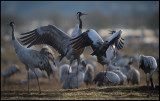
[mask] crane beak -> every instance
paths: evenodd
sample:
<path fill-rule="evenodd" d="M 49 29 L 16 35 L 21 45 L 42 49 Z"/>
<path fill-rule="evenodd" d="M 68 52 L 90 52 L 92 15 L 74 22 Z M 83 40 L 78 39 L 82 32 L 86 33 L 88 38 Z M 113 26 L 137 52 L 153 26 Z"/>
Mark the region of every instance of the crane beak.
<path fill-rule="evenodd" d="M 81 13 L 81 15 L 87 15 L 89 14 Z"/>
<path fill-rule="evenodd" d="M 119 30 L 120 35 L 122 32 L 122 30 Z"/>
<path fill-rule="evenodd" d="M 113 34 L 117 32 L 114 30 L 112 32 L 111 30 L 109 34 Z"/>

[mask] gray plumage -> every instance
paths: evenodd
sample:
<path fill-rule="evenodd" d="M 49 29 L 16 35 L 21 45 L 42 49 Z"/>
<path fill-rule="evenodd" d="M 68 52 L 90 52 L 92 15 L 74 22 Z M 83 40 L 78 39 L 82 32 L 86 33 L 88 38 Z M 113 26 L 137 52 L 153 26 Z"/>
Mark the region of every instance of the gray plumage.
<path fill-rule="evenodd" d="M 70 41 L 68 41 L 72 39 L 72 37 L 76 37 L 82 33 L 82 22 L 80 17 L 83 15 L 87 15 L 86 14 L 79 12 L 77 12 L 77 18 L 79 21 L 79 25 L 76 25 L 74 30 L 73 31 L 72 36 L 70 36 L 55 26 L 54 25 L 42 26 L 38 28 L 37 28 L 32 31 L 25 33 L 20 34 L 24 37 L 19 38 L 22 40 L 23 45 L 29 45 L 26 47 L 31 47 L 32 45 L 45 44 L 52 46 L 56 51 L 58 51 L 61 56 L 59 56 L 59 61 L 61 61 L 65 56 L 69 61 L 70 59 L 70 67 L 74 60 L 77 60 L 79 66 L 80 58 L 80 56 L 84 50 L 84 48 L 80 50 L 77 51 L 77 50 L 71 48 Z M 69 72 L 68 73 L 69 75 Z"/>
<path fill-rule="evenodd" d="M 109 46 L 109 47 L 106 52 L 106 56 L 108 57 L 103 56 L 101 57 L 97 57 L 97 61 L 104 66 L 104 65 L 108 64 L 107 65 L 111 63 L 112 60 L 116 57 L 115 53 L 115 49 L 113 48 L 115 48 L 114 44 L 113 46 Z"/>
<path fill-rule="evenodd" d="M 16 53 L 20 61 L 24 64 L 25 64 L 25 66 L 28 73 L 29 69 L 31 69 L 35 74 L 37 78 L 39 89 L 39 93 L 41 93 L 40 87 L 39 85 L 39 81 L 37 76 L 35 72 L 35 68 L 39 68 L 41 70 L 45 70 L 47 72 L 48 76 L 52 73 L 52 68 L 50 67 L 53 67 L 55 63 L 54 62 L 54 58 L 52 53 L 50 53 L 49 48 L 42 48 L 41 51 L 34 50 L 29 48 L 27 48 L 21 45 L 18 41 L 14 36 L 14 29 L 15 31 L 14 27 L 15 27 L 13 22 L 11 22 L 10 25 L 12 28 L 12 42 Z M 29 90 L 29 81 L 28 84 L 28 93 L 30 93 Z"/>
<path fill-rule="evenodd" d="M 70 42 L 69 39 L 70 41 L 72 37 L 75 37 L 82 33 L 82 22 L 80 18 L 80 16 L 84 15 L 86 15 L 80 12 L 78 12 L 77 15 L 78 19 L 80 23 L 76 25 L 74 30 L 73 31 L 72 36 L 70 36 L 55 26 L 54 25 L 42 26 L 38 28 L 37 28 L 32 31 L 25 33 L 21 33 L 22 37 L 20 38 L 23 44 L 24 45 L 28 45 L 28 47 L 30 47 L 34 45 L 42 44 L 46 44 L 51 46 L 59 52 L 59 54 L 61 54 L 60 58 L 60 62 L 65 56 L 69 61 L 70 59 L 70 65 L 72 64 L 73 60 L 75 60 L 77 59 L 78 63 L 79 61 L 81 53 L 82 55 L 82 50 L 78 51 L 72 49 L 70 45 L 69 47 Z"/>
<path fill-rule="evenodd" d="M 148 88 L 149 90 L 149 79 L 150 78 L 151 85 L 152 89 L 155 89 L 155 86 L 152 79 L 152 76 L 154 72 L 157 67 L 157 63 L 154 57 L 150 56 L 148 56 L 140 55 L 139 58 L 139 62 L 138 67 L 142 69 L 143 70 L 145 74 L 147 74 L 146 80 Z M 149 77 L 148 79 L 148 75 Z"/>
<path fill-rule="evenodd" d="M 99 72 L 95 77 L 93 81 L 95 84 L 98 82 L 98 86 L 108 85 L 109 86 L 114 86 L 119 84 L 120 83 L 120 79 L 118 75 L 115 73 L 111 71 L 108 71 L 104 72 Z M 103 73 L 106 73 L 106 76 L 104 77 L 105 74 Z"/>
<path fill-rule="evenodd" d="M 131 76 L 132 72 L 130 67 L 128 66 L 123 66 L 125 67 L 121 67 L 120 70 L 127 78 L 128 83 L 131 79 Z"/>
<path fill-rule="evenodd" d="M 129 57 L 133 59 L 133 63 L 134 61 L 137 65 L 138 63 L 139 57 L 140 56 L 136 53 L 133 54 Z"/>
<path fill-rule="evenodd" d="M 122 86 L 127 79 L 127 76 L 129 80 L 130 76 L 128 72 L 129 69 L 124 67 L 120 67 L 116 65 L 118 64 L 113 63 L 115 64 L 111 64 L 111 62 L 107 67 L 107 71 L 112 71 L 117 74 L 120 78 L 120 86 L 121 84 Z M 124 72 L 125 72 L 125 73 L 124 74 Z"/>
<path fill-rule="evenodd" d="M 119 70 L 113 70 L 112 72 L 116 73 L 119 77 L 120 78 L 120 82 L 119 85 L 124 85 L 124 84 L 127 79 L 127 77 Z"/>
<path fill-rule="evenodd" d="M 158 82 L 159 80 L 159 57 L 156 58 L 157 64 L 157 66 L 158 70 L 157 69 L 158 77 Z"/>
<path fill-rule="evenodd" d="M 105 72 L 100 72 L 94 77 L 93 81 L 96 85 L 98 82 L 98 86 L 104 86 L 104 80 L 105 76 L 104 78 Z"/>
<path fill-rule="evenodd" d="M 29 70 L 29 73 L 26 73 L 26 79 L 22 80 L 20 80 L 20 84 L 27 82 L 28 82 L 29 79 L 36 79 L 36 75 L 35 74 L 36 73 L 39 79 L 40 78 L 47 78 L 47 76 L 44 71 L 43 71 L 36 69 L 35 68 L 35 73 L 33 71 Z M 28 79 L 28 77 L 29 77 L 29 78 Z"/>
<path fill-rule="evenodd" d="M 73 42 L 69 45 L 73 45 L 72 49 L 73 47 L 76 50 L 78 50 L 87 46 L 91 46 L 94 52 L 90 55 L 96 55 L 97 57 L 106 56 L 106 54 L 105 54 L 109 46 L 115 45 L 117 49 L 119 49 L 123 48 L 123 43 L 124 45 L 123 40 L 124 40 L 121 36 L 122 30 L 120 30 L 115 33 L 110 37 L 109 38 L 108 40 L 104 42 L 103 40 L 98 34 L 95 30 L 92 29 L 88 30 L 87 31 L 82 33 L 82 34 L 75 38 L 74 38 L 71 40 L 69 40 Z"/>
<path fill-rule="evenodd" d="M 90 46 L 92 47 L 93 53 L 90 55 L 95 55 L 97 56 L 97 60 L 102 66 L 103 64 L 103 72 L 104 70 L 104 65 L 108 63 L 112 60 L 112 58 L 115 57 L 116 49 L 120 49 L 122 48 L 124 43 L 123 42 L 122 40 L 124 40 L 121 36 L 122 30 L 120 30 L 115 33 L 110 37 L 109 37 L 108 41 L 106 41 L 104 42 L 103 40 L 95 30 L 91 29 L 89 30 L 88 30 L 77 37 L 70 40 L 71 41 L 72 41 L 70 45 L 72 45 L 72 48 L 76 50 L 79 50 L 85 47 Z M 108 59 L 108 54 L 115 54 L 111 58 L 110 57 Z M 108 53 L 109 47 L 112 52 L 112 53 L 109 52 Z"/>
<path fill-rule="evenodd" d="M 65 89 L 73 89 L 77 88 L 83 83 L 86 70 L 87 70 L 85 66 L 81 66 L 81 64 L 79 67 L 73 67 L 71 65 L 70 75 L 68 75 L 68 73 L 69 65 L 64 65 L 60 67 L 60 72 L 59 72 L 62 82 L 62 87 L 60 88 Z M 75 76 L 78 76 L 78 83 L 77 81 L 77 77 Z M 78 68 L 78 73 L 77 73 L 76 69 L 77 71 L 77 68 Z"/>
<path fill-rule="evenodd" d="M 61 65 L 59 68 L 59 75 L 62 82 L 66 79 L 68 74 L 68 69 L 70 73 L 72 72 L 71 67 L 69 70 L 69 65 L 67 64 L 63 64 L 65 65 Z"/>
<path fill-rule="evenodd" d="M 115 63 L 113 64 L 111 63 L 107 65 L 107 71 L 120 70 L 121 67 L 117 66 L 117 64 Z"/>
<path fill-rule="evenodd" d="M 126 65 L 127 66 L 121 67 L 117 66 L 117 64 L 115 62 L 114 65 L 110 63 L 107 67 L 107 71 L 111 71 L 118 70 L 122 72 L 127 78 L 128 83 L 131 79 L 131 76 L 132 72 L 130 66 Z"/>
<path fill-rule="evenodd" d="M 95 62 L 87 59 L 86 62 L 86 64 L 90 64 L 94 69 L 95 71 L 97 66 L 95 63 Z"/>
<path fill-rule="evenodd" d="M 18 72 L 20 72 L 20 70 L 18 66 L 16 65 L 9 67 L 4 69 L 2 72 L 2 76 L 5 77 L 9 77 Z"/>
<path fill-rule="evenodd" d="M 87 64 L 87 70 L 85 74 L 84 81 L 87 86 L 92 84 L 92 83 L 94 76 L 94 68 L 91 64 Z"/>
<path fill-rule="evenodd" d="M 140 72 L 132 66 L 130 66 L 132 75 L 131 78 L 131 80 L 130 80 L 133 85 L 136 84 L 138 84 L 139 86 L 140 82 Z"/>
<path fill-rule="evenodd" d="M 1 76 L 2 74 L 3 80 L 2 86 L 4 86 L 7 78 L 9 78 L 13 75 L 19 72 L 20 72 L 20 70 L 18 66 L 16 65 L 6 68 L 3 70 Z"/>
<path fill-rule="evenodd" d="M 127 57 L 121 54 L 117 54 L 116 56 L 117 57 L 113 59 L 112 63 L 116 63 L 117 66 L 123 67 L 127 65 L 128 65 L 129 59 L 127 59 Z"/>
<path fill-rule="evenodd" d="M 131 56 L 130 59 L 128 63 L 125 67 L 128 71 L 127 75 L 128 73 L 128 79 L 127 77 L 128 85 L 130 81 L 132 85 L 136 84 L 140 84 L 140 73 L 137 69 L 132 66 L 133 62 L 135 62 L 133 58 Z M 130 74 L 130 75 L 129 76 L 129 74 Z"/>

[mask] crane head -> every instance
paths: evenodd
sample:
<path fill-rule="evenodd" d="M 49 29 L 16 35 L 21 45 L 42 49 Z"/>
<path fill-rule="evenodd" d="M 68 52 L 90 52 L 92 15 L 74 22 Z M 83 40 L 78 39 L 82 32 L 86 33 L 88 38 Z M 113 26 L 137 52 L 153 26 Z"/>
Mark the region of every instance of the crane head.
<path fill-rule="evenodd" d="M 81 12 L 77 12 L 77 18 L 83 15 L 88 15 L 86 14 Z"/>
<path fill-rule="evenodd" d="M 109 34 L 113 34 L 117 32 L 114 30 L 112 32 L 111 30 Z"/>
<path fill-rule="evenodd" d="M 14 25 L 14 22 L 12 20 L 9 25 L 12 26 Z"/>

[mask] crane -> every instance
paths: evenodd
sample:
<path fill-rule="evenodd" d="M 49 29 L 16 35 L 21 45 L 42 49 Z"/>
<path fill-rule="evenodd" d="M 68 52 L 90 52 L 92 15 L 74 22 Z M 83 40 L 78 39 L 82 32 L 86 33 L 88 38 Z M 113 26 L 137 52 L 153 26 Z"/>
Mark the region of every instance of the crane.
<path fill-rule="evenodd" d="M 122 48 L 123 48 L 124 42 L 123 43 L 124 39 L 121 36 L 122 30 L 116 31 L 111 31 L 112 36 L 111 37 L 110 36 L 108 40 L 104 42 L 103 40 L 95 30 L 91 29 L 88 30 L 84 32 L 80 35 L 76 37 L 71 39 L 70 41 L 71 41 L 70 45 L 72 45 L 72 48 L 76 50 L 80 50 L 80 49 L 85 47 L 90 46 L 92 47 L 93 53 L 90 55 L 96 55 L 97 59 L 97 60 L 103 67 L 103 73 L 104 71 L 104 65 L 107 64 L 113 60 L 113 59 L 116 55 L 116 49 L 118 49 L 118 50 Z M 110 55 L 108 58 L 107 54 Z"/>
<path fill-rule="evenodd" d="M 12 29 L 12 43 L 15 51 L 20 61 L 24 64 L 26 69 L 28 73 L 28 76 L 29 74 L 29 69 L 30 69 L 35 73 L 38 84 L 39 89 L 39 93 L 41 93 L 41 91 L 38 78 L 37 74 L 35 72 L 35 68 L 39 68 L 41 70 L 45 70 L 47 72 L 48 76 L 52 73 L 52 66 L 54 66 L 55 65 L 54 60 L 54 58 L 52 54 L 49 50 L 48 48 L 42 48 L 42 50 L 40 51 L 35 50 L 28 48 L 25 47 L 21 45 L 15 37 L 14 34 L 15 27 L 14 22 L 10 22 L 10 25 Z M 28 93 L 30 93 L 29 89 L 29 75 L 28 77 Z"/>

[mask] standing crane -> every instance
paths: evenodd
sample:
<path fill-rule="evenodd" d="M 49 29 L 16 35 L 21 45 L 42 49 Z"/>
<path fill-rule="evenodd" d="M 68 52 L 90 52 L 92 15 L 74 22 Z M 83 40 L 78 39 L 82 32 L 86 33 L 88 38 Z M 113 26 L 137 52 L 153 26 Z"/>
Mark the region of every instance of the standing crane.
<path fill-rule="evenodd" d="M 149 81 L 150 79 L 152 90 L 153 92 L 155 88 L 155 85 L 152 78 L 153 74 L 157 67 L 157 63 L 155 58 L 153 56 L 149 56 L 141 55 L 139 57 L 139 61 L 138 65 L 139 69 L 141 68 L 144 72 L 146 75 L 146 81 L 148 89 L 149 91 Z M 149 98 L 150 95 L 150 91 L 149 94 L 147 95 Z"/>
<path fill-rule="evenodd" d="M 28 73 L 28 93 L 30 93 L 29 88 L 29 69 L 30 69 L 35 73 L 38 84 L 39 89 L 39 93 L 41 93 L 41 91 L 38 78 L 37 74 L 35 72 L 35 68 L 39 68 L 41 70 L 45 70 L 47 73 L 49 77 L 50 73 L 52 73 L 52 66 L 54 66 L 55 65 L 53 56 L 51 52 L 48 50 L 50 49 L 44 48 L 40 51 L 35 50 L 28 48 L 25 47 L 21 45 L 15 37 L 14 34 L 15 27 L 13 22 L 10 22 L 10 25 L 12 29 L 12 43 L 15 51 L 20 61 L 24 64 L 26 69 Z"/>
<path fill-rule="evenodd" d="M 69 46 L 70 42 L 69 40 L 71 40 L 73 35 L 75 37 L 79 36 L 82 32 L 82 22 L 80 17 L 83 15 L 88 15 L 80 12 L 77 12 L 77 17 L 79 21 L 79 26 L 78 23 L 73 31 L 72 36 L 69 36 L 69 35 L 64 32 L 55 26 L 54 25 L 42 26 L 33 30 L 33 31 L 28 32 L 20 34 L 23 36 L 20 38 L 24 46 L 25 45 L 29 44 L 28 45 L 27 47 L 30 47 L 34 45 L 42 44 L 46 44 L 51 46 L 55 49 L 61 54 L 60 58 L 60 62 L 65 56 L 69 61 L 70 59 L 70 67 L 73 61 L 73 60 L 77 60 L 79 66 L 80 58 L 80 56 L 82 53 L 84 49 L 85 48 L 83 48 L 79 50 L 78 51 L 72 48 L 72 46 Z M 68 69 L 68 73 L 69 75 L 69 71 Z M 77 71 L 78 73 L 78 70 Z"/>

